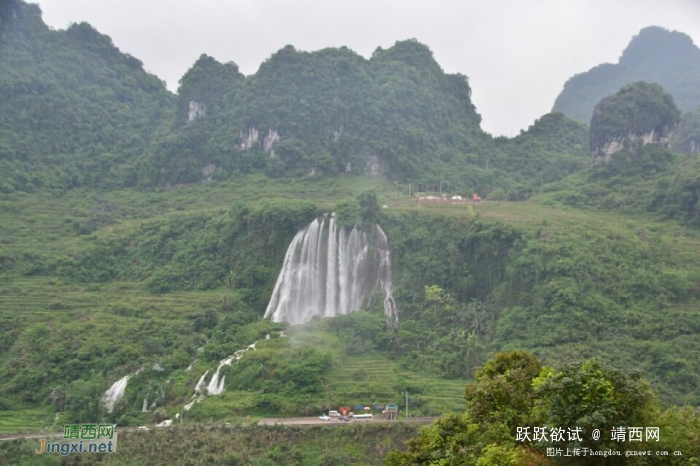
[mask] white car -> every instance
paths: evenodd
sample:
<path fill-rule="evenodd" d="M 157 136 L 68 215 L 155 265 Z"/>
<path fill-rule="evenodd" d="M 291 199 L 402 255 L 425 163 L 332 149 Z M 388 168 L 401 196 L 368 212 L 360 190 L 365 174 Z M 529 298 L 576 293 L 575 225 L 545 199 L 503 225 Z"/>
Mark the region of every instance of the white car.
<path fill-rule="evenodd" d="M 324 414 L 321 416 L 319 416 L 319 419 L 323 421 L 330 421 L 331 419 L 332 418 Z"/>

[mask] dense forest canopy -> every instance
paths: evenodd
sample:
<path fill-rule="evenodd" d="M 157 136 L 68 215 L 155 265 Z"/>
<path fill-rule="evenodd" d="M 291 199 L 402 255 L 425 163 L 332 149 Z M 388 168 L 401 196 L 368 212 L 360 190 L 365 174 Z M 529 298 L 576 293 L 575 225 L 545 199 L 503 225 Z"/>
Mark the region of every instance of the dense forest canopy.
<path fill-rule="evenodd" d="M 136 184 L 136 174 L 133 163 L 146 152 L 152 135 L 161 124 L 173 103 L 172 96 L 158 78 L 145 72 L 140 61 L 119 51 L 108 37 L 101 34 L 86 23 L 74 24 L 64 31 L 52 31 L 42 22 L 38 7 L 16 0 L 3 1 L 0 56 L 0 190 L 7 192 L 15 189 L 30 190 L 46 187 L 51 188 L 128 186 Z"/>
<path fill-rule="evenodd" d="M 700 105 L 698 108 L 691 112 L 684 113 L 677 131 L 673 139 L 673 147 L 675 151 L 685 153 L 696 153 L 700 152 Z"/>
<path fill-rule="evenodd" d="M 4 192 L 85 187 L 108 189 L 129 186 L 150 187 L 226 179 L 258 172 L 275 178 L 293 176 L 378 175 L 413 184 L 420 190 L 435 190 L 441 183 L 464 195 L 476 190 L 486 195 L 524 199 L 545 182 L 560 179 L 585 165 L 585 155 L 578 144 L 568 145 L 586 131 L 580 126 L 566 122 L 563 116 L 538 124 L 550 132 L 539 142 L 495 140 L 479 128 L 481 119 L 472 102 L 468 77 L 444 73 L 429 48 L 413 39 L 402 41 L 387 49 L 377 48 L 368 60 L 345 47 L 304 52 L 287 45 L 267 59 L 256 73 L 245 78 L 234 63 L 219 63 L 204 53 L 181 79 L 177 97 L 170 94 L 159 79 L 145 72 L 139 60 L 119 51 L 109 39 L 84 22 L 61 32 L 49 29 L 42 21 L 38 7 L 14 0 L 4 3 L 3 38 L 0 48 L 0 90 L 3 94 L 0 185 Z"/>

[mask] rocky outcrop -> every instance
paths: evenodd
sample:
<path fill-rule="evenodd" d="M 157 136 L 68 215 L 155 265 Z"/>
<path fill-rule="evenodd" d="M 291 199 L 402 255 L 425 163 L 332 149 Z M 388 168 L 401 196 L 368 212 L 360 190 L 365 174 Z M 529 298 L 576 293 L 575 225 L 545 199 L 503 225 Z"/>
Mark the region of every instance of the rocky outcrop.
<path fill-rule="evenodd" d="M 376 155 L 371 155 L 368 159 L 363 171 L 364 171 L 365 176 L 383 176 L 383 168 Z"/>
<path fill-rule="evenodd" d="M 660 85 L 654 83 L 638 82 L 621 89 L 615 94 L 600 101 L 595 107 L 591 121 L 589 137 L 589 146 L 593 156 L 593 165 L 608 161 L 613 154 L 623 149 L 634 150 L 648 144 L 660 144 L 670 147 L 671 139 L 680 121 L 680 113 L 671 96 L 663 91 Z"/>
<path fill-rule="evenodd" d="M 247 150 L 259 143 L 259 147 L 263 150 L 270 153 L 270 157 L 275 157 L 274 147 L 281 139 L 276 129 L 269 128 L 267 134 L 260 140 L 259 130 L 255 127 L 251 127 L 247 131 L 241 131 L 239 138 L 239 146 L 240 150 Z"/>
<path fill-rule="evenodd" d="M 655 132 L 655 130 L 639 135 L 631 133 L 623 137 L 614 138 L 604 143 L 593 152 L 594 164 L 607 162 L 613 154 L 623 149 L 634 149 L 649 144 L 661 144 L 669 148 L 673 135 L 673 130 L 666 127 L 666 131 Z"/>
<path fill-rule="evenodd" d="M 206 106 L 203 102 L 199 102 L 194 100 L 189 100 L 188 117 L 188 122 L 192 122 L 197 118 L 206 115 Z"/>
<path fill-rule="evenodd" d="M 259 139 L 259 134 L 257 128 L 253 127 L 247 130 L 247 132 L 241 131 L 240 134 L 240 142 L 239 146 L 241 150 L 245 150 L 250 149 L 253 145 L 257 143 Z"/>
<path fill-rule="evenodd" d="M 344 131 L 344 127 L 343 125 L 339 125 L 341 126 L 336 130 L 333 132 L 332 139 L 333 142 L 338 142 Z"/>
<path fill-rule="evenodd" d="M 219 172 L 221 171 L 221 167 L 215 164 L 209 164 L 205 165 L 202 170 L 202 175 L 205 181 L 211 181 L 212 177 L 215 172 Z"/>
<path fill-rule="evenodd" d="M 274 148 L 275 144 L 280 141 L 280 136 L 275 129 L 270 128 L 267 135 L 263 138 L 262 142 L 262 146 L 263 150 L 270 153 L 271 157 L 275 157 Z"/>

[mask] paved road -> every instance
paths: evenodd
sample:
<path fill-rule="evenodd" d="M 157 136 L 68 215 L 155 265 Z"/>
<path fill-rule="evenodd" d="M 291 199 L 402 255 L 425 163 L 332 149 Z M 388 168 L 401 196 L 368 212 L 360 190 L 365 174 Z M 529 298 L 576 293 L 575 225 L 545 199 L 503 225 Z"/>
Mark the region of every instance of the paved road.
<path fill-rule="evenodd" d="M 0 436 L 0 441 L 5 441 L 21 439 L 42 438 L 57 437 L 61 437 L 65 434 L 62 430 L 61 432 L 45 433 L 38 433 L 16 434 L 4 435 Z"/>
<path fill-rule="evenodd" d="M 59 437 L 63 438 L 64 434 L 64 430 L 59 432 L 46 432 L 18 434 L 10 434 L 0 435 L 0 441 L 8 441 L 22 439 L 30 439 L 37 438 L 42 439 Z M 136 428 L 131 427 L 127 428 L 123 428 L 115 429 L 115 432 L 136 431 Z"/>
<path fill-rule="evenodd" d="M 399 421 L 391 421 L 378 417 L 371 420 L 359 420 L 346 422 L 337 420 L 337 418 L 333 418 L 329 421 L 323 421 L 316 417 L 298 417 L 294 418 L 264 418 L 258 421 L 258 425 L 329 425 L 366 424 L 386 423 L 397 422 L 424 423 L 430 423 L 438 419 L 438 417 L 427 417 L 403 418 Z M 8 441 L 22 439 L 46 438 L 63 437 L 64 433 L 62 430 L 58 432 L 31 433 L 19 434 L 10 434 L 0 435 L 0 441 Z M 136 427 L 127 427 L 125 428 L 118 428 L 115 432 L 137 431 Z M 225 424 L 216 423 L 214 424 L 202 424 L 207 427 L 220 426 Z M 149 426 L 149 430 L 158 429 L 153 426 Z"/>
<path fill-rule="evenodd" d="M 392 421 L 377 417 L 371 420 L 356 420 L 347 422 L 338 420 L 337 418 L 333 418 L 329 421 L 323 421 L 316 417 L 298 417 L 296 418 L 264 418 L 258 421 L 258 425 L 346 425 L 352 423 L 357 424 L 361 423 L 366 424 L 387 423 L 396 422 L 427 423 L 433 422 L 439 418 L 437 417 L 421 417 L 402 419 L 399 421 Z"/>

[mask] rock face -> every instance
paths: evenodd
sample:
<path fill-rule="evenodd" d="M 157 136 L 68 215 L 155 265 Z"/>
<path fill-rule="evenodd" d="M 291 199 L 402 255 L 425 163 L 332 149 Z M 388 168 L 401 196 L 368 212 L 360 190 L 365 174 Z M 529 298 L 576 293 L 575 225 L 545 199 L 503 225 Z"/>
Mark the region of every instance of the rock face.
<path fill-rule="evenodd" d="M 593 152 L 594 160 L 594 164 L 600 163 L 608 161 L 613 154 L 624 149 L 632 149 L 649 144 L 661 144 L 669 148 L 672 139 L 673 133 L 672 129 L 666 128 L 665 130 L 658 133 L 654 130 L 644 134 L 636 134 L 630 133 L 625 136 L 612 139 L 600 146 Z"/>
<path fill-rule="evenodd" d="M 274 150 L 274 146 L 280 141 L 280 137 L 276 129 L 269 128 L 267 135 L 263 139 L 262 143 L 262 147 L 264 151 L 270 152 L 271 157 L 275 156 Z"/>
<path fill-rule="evenodd" d="M 210 164 L 205 165 L 202 170 L 202 176 L 206 182 L 211 181 L 212 177 L 215 172 L 219 172 L 221 171 L 221 167 L 215 164 L 210 163 Z"/>
<path fill-rule="evenodd" d="M 680 119 L 680 113 L 671 96 L 663 91 L 660 85 L 639 82 L 622 88 L 619 92 L 600 101 L 595 107 L 590 128 L 590 147 L 594 164 L 605 162 L 616 152 L 625 149 L 631 150 L 649 144 L 662 144 L 668 147 Z"/>
<path fill-rule="evenodd" d="M 366 164 L 364 168 L 364 172 L 365 176 L 371 176 L 369 177 L 378 176 L 382 176 L 383 172 L 382 166 L 378 159 L 375 155 L 371 155 L 368 159 Z"/>
<path fill-rule="evenodd" d="M 206 105 L 202 102 L 198 102 L 194 100 L 189 100 L 188 122 L 192 122 L 197 118 L 201 116 L 206 116 Z"/>
<path fill-rule="evenodd" d="M 276 129 L 270 128 L 265 136 L 264 135 L 261 141 L 259 131 L 256 127 L 252 127 L 245 131 L 241 131 L 239 137 L 239 146 L 240 150 L 247 150 L 252 148 L 259 143 L 259 147 L 263 150 L 270 153 L 270 157 L 275 157 L 274 147 L 281 139 Z"/>
<path fill-rule="evenodd" d="M 673 139 L 672 147 L 674 151 L 682 153 L 689 153 L 693 154 L 700 153 L 700 106 L 695 111 L 684 113 Z"/>
<path fill-rule="evenodd" d="M 239 146 L 241 150 L 246 150 L 251 148 L 254 144 L 258 142 L 259 138 L 259 134 L 257 128 L 253 127 L 249 128 L 247 132 L 241 131 L 240 134 L 240 142 Z"/>

